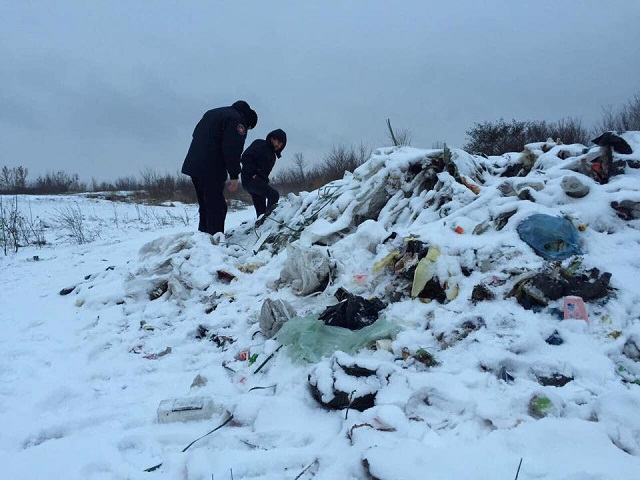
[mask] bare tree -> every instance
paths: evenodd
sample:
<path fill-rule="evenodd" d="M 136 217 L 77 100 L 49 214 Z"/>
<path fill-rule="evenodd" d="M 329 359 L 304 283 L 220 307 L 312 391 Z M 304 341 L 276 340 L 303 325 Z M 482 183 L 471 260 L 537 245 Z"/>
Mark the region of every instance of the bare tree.
<path fill-rule="evenodd" d="M 640 130 L 640 94 L 637 94 L 618 110 L 616 111 L 610 106 L 603 108 L 603 112 L 601 120 L 596 125 L 593 134 L 598 135 L 605 131 L 609 131 L 613 130 L 617 131 Z"/>
<path fill-rule="evenodd" d="M 0 191 L 11 194 L 22 193 L 26 193 L 28 169 L 22 166 L 9 168 L 10 167 L 4 166 L 0 172 Z"/>
<path fill-rule="evenodd" d="M 296 168 L 299 175 L 301 181 L 304 182 L 305 178 L 305 173 L 306 163 L 303 154 L 298 152 L 294 154 L 294 164 Z"/>

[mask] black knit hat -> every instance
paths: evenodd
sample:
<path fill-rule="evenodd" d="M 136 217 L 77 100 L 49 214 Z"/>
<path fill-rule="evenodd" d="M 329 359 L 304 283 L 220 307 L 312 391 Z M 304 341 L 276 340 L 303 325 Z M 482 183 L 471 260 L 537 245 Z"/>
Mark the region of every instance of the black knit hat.
<path fill-rule="evenodd" d="M 280 150 L 281 151 L 276 152 L 277 158 L 281 158 L 281 154 L 285 147 L 286 147 L 287 139 L 286 133 L 281 129 L 276 129 L 268 134 L 266 138 L 269 142 L 269 138 L 273 137 L 279 140 L 284 144 Z"/>
<path fill-rule="evenodd" d="M 235 109 L 241 113 L 247 122 L 248 129 L 253 129 L 257 124 L 258 119 L 257 114 L 249 105 L 246 101 L 239 100 L 232 104 Z"/>

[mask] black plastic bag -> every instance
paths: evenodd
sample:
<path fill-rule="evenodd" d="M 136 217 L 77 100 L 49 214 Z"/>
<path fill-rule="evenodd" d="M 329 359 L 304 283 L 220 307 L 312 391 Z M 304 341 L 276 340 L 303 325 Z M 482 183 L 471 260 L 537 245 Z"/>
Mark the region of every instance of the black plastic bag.
<path fill-rule="evenodd" d="M 358 330 L 374 323 L 378 318 L 379 312 L 387 306 L 377 298 L 369 300 L 363 298 L 363 297 L 347 293 L 344 300 L 335 305 L 327 307 L 319 317 L 326 325 L 347 328 L 353 330 Z"/>

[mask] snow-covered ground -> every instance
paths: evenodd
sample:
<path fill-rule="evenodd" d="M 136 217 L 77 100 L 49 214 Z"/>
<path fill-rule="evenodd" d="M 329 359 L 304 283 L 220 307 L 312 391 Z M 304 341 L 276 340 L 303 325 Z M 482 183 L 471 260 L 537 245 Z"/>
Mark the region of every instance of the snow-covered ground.
<path fill-rule="evenodd" d="M 23 248 L 0 258 L 0 477 L 10 479 L 409 479 L 514 479 L 601 479 L 636 479 L 640 470 L 640 293 L 640 219 L 622 219 L 610 204 L 640 201 L 640 170 L 628 167 L 602 184 L 577 171 L 598 152 L 550 143 L 531 145 L 529 151 L 485 159 L 457 151 L 381 148 L 357 172 L 318 191 L 284 198 L 271 218 L 255 229 L 252 207 L 229 213 L 226 238 L 220 244 L 196 230 L 195 206 L 144 207 L 82 196 L 18 197 L 21 210 L 44 221 L 46 246 Z M 340 287 L 368 299 L 376 295 L 387 305 L 378 320 L 393 337 L 346 353 L 337 352 L 309 362 L 319 335 L 331 335 L 338 327 L 318 329 L 309 343 L 303 325 L 338 301 L 334 295 Z M 562 320 L 563 298 L 524 308 L 517 286 L 537 273 L 566 274 L 576 266 L 579 272 L 611 273 L 608 296 L 587 302 L 588 320 Z M 535 212 L 564 217 L 578 227 L 580 255 L 553 263 L 538 256 L 518 235 L 517 226 Z M 157 419 L 162 400 L 207 398 L 212 408 L 208 419 L 165 423 Z M 296 313 L 272 339 L 261 333 L 260 313 L 266 299 L 286 301 Z M 80 209 L 89 243 L 77 244 L 55 219 Z M 432 278 L 440 301 L 410 297 L 419 275 Z M 571 173 L 590 189 L 582 199 L 564 193 L 562 179 Z M 348 393 L 352 408 L 327 409 L 314 396 L 328 404 L 337 390 Z M 638 161 L 639 133 L 625 134 L 635 154 L 615 156 L 620 161 Z M 502 176 L 512 164 L 532 162 L 526 176 Z M 326 267 L 330 273 L 328 285 L 313 289 L 314 275 Z M 358 411 L 356 399 L 374 393 L 373 407 Z M 564 343 L 547 342 L 554 332 Z M 478 299 L 479 284 L 490 294 Z M 294 344 L 279 348 L 288 337 Z M 15 199 L 3 196 L 4 206 Z"/>

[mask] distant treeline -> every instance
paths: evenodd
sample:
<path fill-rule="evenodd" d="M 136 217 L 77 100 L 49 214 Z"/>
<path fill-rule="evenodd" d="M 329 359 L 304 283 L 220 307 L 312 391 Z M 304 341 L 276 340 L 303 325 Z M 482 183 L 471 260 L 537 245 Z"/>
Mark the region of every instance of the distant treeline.
<path fill-rule="evenodd" d="M 604 109 L 602 119 L 591 129 L 586 128 L 579 119 L 568 117 L 557 122 L 513 120 L 509 123 L 502 119 L 475 124 L 466 132 L 467 142 L 463 147 L 467 152 L 486 155 L 498 155 L 508 152 L 520 152 L 527 143 L 554 139 L 567 144 L 578 143 L 589 146 L 591 139 L 606 131 L 640 130 L 640 94 L 636 94 L 632 99 L 616 110 L 611 107 Z M 116 192 L 121 191 L 138 192 L 140 198 L 149 201 L 165 201 L 170 200 L 192 203 L 197 200 L 190 178 L 178 173 L 173 174 L 161 173 L 148 169 L 135 176 L 120 177 L 112 183 L 92 179 L 90 183 L 80 182 L 78 174 L 69 174 L 63 171 L 52 172 L 38 177 L 33 181 L 28 181 L 28 169 L 24 167 L 3 167 L 0 171 L 0 194 L 53 194 L 91 192 Z M 340 144 L 335 146 L 318 162 L 307 163 L 302 153 L 295 153 L 293 165 L 274 176 L 270 183 L 283 194 L 314 190 L 333 180 L 342 178 L 347 171 L 351 172 L 369 158 L 372 149 L 363 145 L 353 146 Z M 407 129 L 394 130 L 387 119 L 388 139 L 393 145 L 411 145 L 411 132 Z M 228 193 L 229 198 L 250 201 L 249 197 L 241 188 L 233 193 Z M 433 142 L 433 148 L 444 148 L 444 141 Z"/>
<path fill-rule="evenodd" d="M 77 174 L 69 174 L 63 171 L 48 173 L 39 177 L 33 182 L 28 182 L 28 169 L 21 167 L 4 167 L 0 171 L 0 194 L 56 194 L 90 192 L 138 192 L 137 198 L 154 203 L 169 200 L 190 203 L 196 202 L 195 190 L 190 178 L 179 173 L 169 174 L 146 169 L 137 176 L 120 177 L 113 182 L 101 182 L 94 179 L 89 183 L 81 182 Z M 321 163 L 307 170 L 303 155 L 299 153 L 294 154 L 295 162 L 294 166 L 273 177 L 270 183 L 283 194 L 293 192 L 298 193 L 303 190 L 314 190 L 329 182 L 343 177 L 346 171 L 352 171 L 367 160 L 372 151 L 363 145 L 356 147 L 340 145 L 334 147 Z M 241 188 L 232 193 L 227 191 L 228 198 L 250 202 L 250 196 Z"/>

